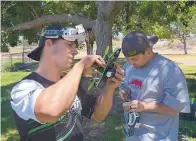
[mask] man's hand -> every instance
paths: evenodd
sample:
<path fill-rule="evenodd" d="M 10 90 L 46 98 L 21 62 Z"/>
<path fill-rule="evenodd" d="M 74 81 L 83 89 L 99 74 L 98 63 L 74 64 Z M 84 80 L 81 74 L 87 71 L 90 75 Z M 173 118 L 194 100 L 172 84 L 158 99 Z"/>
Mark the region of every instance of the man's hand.
<path fill-rule="evenodd" d="M 136 100 L 131 100 L 133 101 L 123 103 L 123 105 L 124 111 L 129 112 L 143 112 L 147 111 L 152 112 L 163 114 L 170 115 L 174 115 L 178 112 L 175 109 L 171 108 L 168 106 L 162 103 L 158 102 L 147 102 Z"/>
<path fill-rule="evenodd" d="M 110 79 L 109 78 L 106 84 L 106 88 L 109 89 L 115 90 L 121 83 L 124 78 L 124 72 L 120 66 L 119 64 L 115 63 L 116 72 L 114 77 Z"/>
<path fill-rule="evenodd" d="M 93 68 L 92 66 L 95 64 L 99 66 L 104 67 L 105 63 L 102 57 L 98 55 L 88 55 L 86 56 L 79 61 L 78 64 L 82 65 L 84 67 L 82 75 L 86 77 L 92 77 L 92 75 L 97 74 L 99 74 L 99 71 Z"/>
<path fill-rule="evenodd" d="M 145 102 L 137 100 L 131 100 L 133 101 L 123 103 L 123 107 L 125 112 L 144 112 L 145 110 Z"/>
<path fill-rule="evenodd" d="M 89 77 L 91 77 L 96 74 L 97 74 L 101 73 L 96 69 L 92 67 L 88 68 L 85 68 L 83 71 L 83 72 L 82 76 Z"/>
<path fill-rule="evenodd" d="M 84 69 L 86 69 L 88 68 L 89 70 L 90 66 L 91 68 L 94 63 L 98 65 L 99 66 L 104 67 L 105 63 L 101 56 L 97 55 L 88 55 L 86 56 L 79 61 L 78 63 L 84 66 Z"/>

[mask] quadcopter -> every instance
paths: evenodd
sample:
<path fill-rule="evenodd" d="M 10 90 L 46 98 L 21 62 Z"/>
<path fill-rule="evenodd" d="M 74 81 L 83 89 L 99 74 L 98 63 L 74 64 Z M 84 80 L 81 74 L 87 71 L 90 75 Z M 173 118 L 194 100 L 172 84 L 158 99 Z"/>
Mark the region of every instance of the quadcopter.
<path fill-rule="evenodd" d="M 115 76 L 116 71 L 115 66 L 115 62 L 118 58 L 121 51 L 121 48 L 116 49 L 114 52 L 109 53 L 109 46 L 107 46 L 103 56 L 103 59 L 106 65 L 105 67 L 101 67 L 95 66 L 95 70 L 96 68 L 100 73 L 95 75 L 95 77 L 91 80 L 93 81 L 89 84 L 88 89 L 89 92 L 94 86 L 97 88 L 103 87 L 109 78 L 111 78 Z"/>

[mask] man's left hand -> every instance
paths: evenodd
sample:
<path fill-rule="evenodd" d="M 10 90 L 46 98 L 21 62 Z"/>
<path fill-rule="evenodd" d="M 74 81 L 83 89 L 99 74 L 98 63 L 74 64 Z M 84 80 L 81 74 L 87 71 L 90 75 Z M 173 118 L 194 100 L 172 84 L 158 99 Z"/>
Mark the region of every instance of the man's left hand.
<path fill-rule="evenodd" d="M 144 112 L 145 110 L 145 105 L 146 103 L 142 101 L 137 100 L 133 100 L 129 102 L 125 102 L 127 103 L 123 105 L 127 106 L 123 108 L 127 110 L 125 111 L 132 112 Z"/>

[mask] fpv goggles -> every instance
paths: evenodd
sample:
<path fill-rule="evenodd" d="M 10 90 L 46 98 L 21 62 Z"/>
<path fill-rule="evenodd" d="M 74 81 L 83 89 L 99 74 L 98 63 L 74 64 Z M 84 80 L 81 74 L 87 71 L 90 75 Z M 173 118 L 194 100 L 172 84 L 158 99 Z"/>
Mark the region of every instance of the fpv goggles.
<path fill-rule="evenodd" d="M 41 36 L 45 36 L 43 37 L 53 39 L 59 39 L 57 38 L 61 37 L 66 40 L 71 41 L 76 41 L 78 44 L 79 45 L 83 43 L 83 41 L 84 43 L 86 38 L 85 31 L 85 30 L 82 24 L 75 26 L 75 28 L 67 27 L 65 27 L 60 30 L 46 30 L 42 32 Z"/>

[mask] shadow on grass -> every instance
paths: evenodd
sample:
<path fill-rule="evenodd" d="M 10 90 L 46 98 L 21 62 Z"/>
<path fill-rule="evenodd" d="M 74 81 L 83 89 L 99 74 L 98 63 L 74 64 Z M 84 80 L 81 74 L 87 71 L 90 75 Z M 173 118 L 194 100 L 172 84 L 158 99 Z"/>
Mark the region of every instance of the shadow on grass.
<path fill-rule="evenodd" d="M 1 87 L 1 93 L 2 91 L 1 96 L 1 134 L 2 136 L 5 136 L 6 139 L 5 140 L 8 141 L 18 141 L 19 139 L 19 137 L 16 131 L 13 130 L 16 130 L 15 122 L 13 117 L 13 113 L 9 99 L 10 98 L 10 94 L 11 90 L 16 83 L 11 83 L 13 84 L 2 86 Z M 4 139 L 4 137 L 1 139 L 4 140 Z"/>
<path fill-rule="evenodd" d="M 2 70 L 3 72 L 8 71 L 12 71 L 18 68 L 23 65 L 25 64 L 21 62 L 17 62 L 11 65 L 5 66 L 7 65 L 2 65 Z M 2 62 L 2 64 L 3 64 L 3 63 Z"/>
<path fill-rule="evenodd" d="M 180 118 L 179 130 L 179 134 L 183 134 L 189 137 L 196 138 L 196 131 L 195 133 L 196 129 L 196 125 L 195 127 L 196 124 L 196 121 L 193 120 L 193 121 L 184 120 L 183 118 Z"/>
<path fill-rule="evenodd" d="M 12 71 L 15 70 L 20 67 L 24 65 L 25 65 L 25 64 L 21 62 L 16 62 L 18 63 L 14 63 L 11 67 L 8 67 L 8 70 Z"/>
<path fill-rule="evenodd" d="M 186 75 L 196 76 L 196 73 L 187 73 Z"/>
<path fill-rule="evenodd" d="M 3 68 L 2 69 L 3 72 L 10 71 L 12 72 L 17 71 L 29 71 L 27 72 L 32 71 L 33 71 L 37 68 L 38 64 L 38 62 L 25 63 L 19 62 L 14 63 L 12 66 L 8 66 Z"/>
<path fill-rule="evenodd" d="M 105 121 L 104 130 L 104 136 L 103 140 L 100 141 L 124 141 L 125 139 L 125 134 L 124 134 L 122 129 L 121 126 L 120 117 L 118 116 L 108 116 Z"/>
<path fill-rule="evenodd" d="M 188 88 L 190 96 L 190 100 L 192 98 L 196 98 L 196 78 L 186 78 Z"/>
<path fill-rule="evenodd" d="M 38 66 L 38 62 L 30 62 L 32 63 L 27 63 L 19 65 L 20 64 L 14 64 L 16 65 L 12 68 L 9 68 L 13 71 L 29 71 L 27 72 L 34 71 Z"/>

